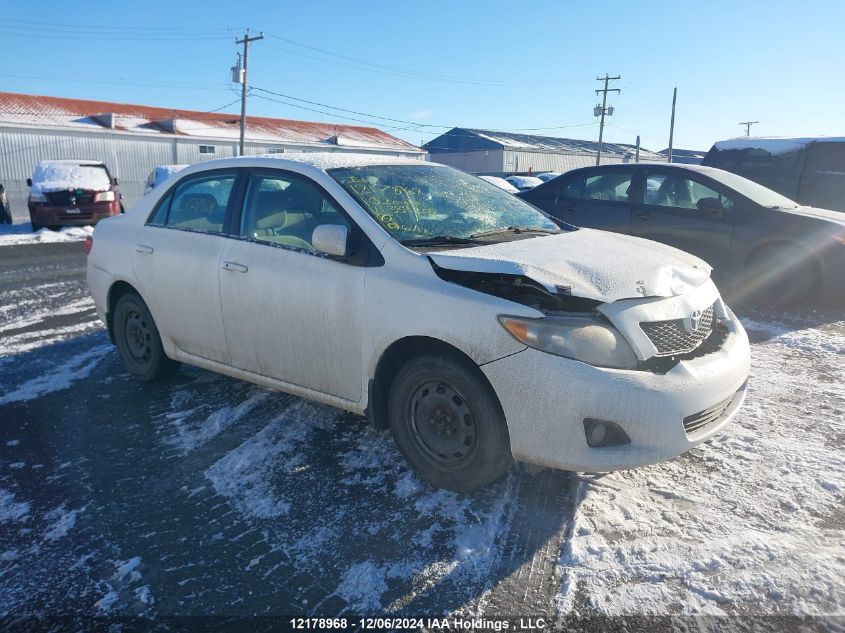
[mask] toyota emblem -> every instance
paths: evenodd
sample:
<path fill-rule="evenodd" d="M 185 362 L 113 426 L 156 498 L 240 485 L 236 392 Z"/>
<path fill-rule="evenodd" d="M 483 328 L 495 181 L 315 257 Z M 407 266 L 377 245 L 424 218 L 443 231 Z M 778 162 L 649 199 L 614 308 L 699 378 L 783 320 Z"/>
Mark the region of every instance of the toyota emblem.
<path fill-rule="evenodd" d="M 690 315 L 688 323 L 688 329 L 690 333 L 698 332 L 700 325 L 702 314 L 700 310 L 694 310 Z"/>

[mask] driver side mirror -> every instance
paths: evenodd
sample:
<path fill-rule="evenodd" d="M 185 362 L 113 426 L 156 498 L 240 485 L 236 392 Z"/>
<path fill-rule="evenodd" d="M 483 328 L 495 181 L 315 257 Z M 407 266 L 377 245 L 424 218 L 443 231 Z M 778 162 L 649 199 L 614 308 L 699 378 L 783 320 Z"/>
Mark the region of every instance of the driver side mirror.
<path fill-rule="evenodd" d="M 27 178 L 26 180 L 27 186 L 32 187 L 32 178 Z"/>
<path fill-rule="evenodd" d="M 724 215 L 725 209 L 718 197 L 706 197 L 700 199 L 696 205 L 699 211 L 709 214 L 714 217 L 719 218 Z"/>
<path fill-rule="evenodd" d="M 113 177 L 113 185 L 117 186 L 119 184 L 118 177 Z"/>
<path fill-rule="evenodd" d="M 318 252 L 341 257 L 345 257 L 348 253 L 349 230 L 347 226 L 343 225 L 324 224 L 318 226 L 313 230 L 312 237 L 312 245 Z"/>

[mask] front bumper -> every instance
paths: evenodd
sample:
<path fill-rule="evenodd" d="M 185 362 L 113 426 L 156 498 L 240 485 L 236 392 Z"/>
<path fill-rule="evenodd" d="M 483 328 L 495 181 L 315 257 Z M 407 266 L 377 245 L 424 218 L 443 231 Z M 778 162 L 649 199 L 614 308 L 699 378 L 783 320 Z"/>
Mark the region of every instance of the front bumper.
<path fill-rule="evenodd" d="M 656 463 L 678 455 L 717 433 L 733 418 L 744 400 L 746 383 L 750 370 L 750 350 L 747 335 L 737 319 L 727 322 L 728 336 L 720 349 L 704 356 L 681 362 L 665 374 L 597 368 L 580 362 L 529 349 L 490 363 L 481 367 L 499 397 L 507 420 L 513 456 L 517 460 L 559 469 L 590 472 L 608 471 Z M 585 418 L 609 421 L 619 425 L 631 439 L 630 445 L 592 448 L 587 444 L 583 422 Z M 687 436 L 683 420 L 730 399 L 730 404 L 718 417 L 704 427 Z"/>
<path fill-rule="evenodd" d="M 99 220 L 120 214 L 119 202 L 114 202 L 98 202 L 74 207 L 44 204 L 29 204 L 29 212 L 32 223 L 41 226 L 56 226 L 87 225 L 96 224 Z"/>

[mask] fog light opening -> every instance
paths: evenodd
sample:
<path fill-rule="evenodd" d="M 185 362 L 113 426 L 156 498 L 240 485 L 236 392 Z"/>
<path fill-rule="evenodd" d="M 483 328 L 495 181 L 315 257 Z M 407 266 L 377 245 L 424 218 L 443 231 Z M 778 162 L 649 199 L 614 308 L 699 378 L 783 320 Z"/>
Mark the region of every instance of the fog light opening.
<path fill-rule="evenodd" d="M 583 419 L 586 440 L 588 445 L 593 448 L 625 445 L 630 444 L 631 440 L 625 431 L 618 425 L 612 422 L 588 418 Z"/>

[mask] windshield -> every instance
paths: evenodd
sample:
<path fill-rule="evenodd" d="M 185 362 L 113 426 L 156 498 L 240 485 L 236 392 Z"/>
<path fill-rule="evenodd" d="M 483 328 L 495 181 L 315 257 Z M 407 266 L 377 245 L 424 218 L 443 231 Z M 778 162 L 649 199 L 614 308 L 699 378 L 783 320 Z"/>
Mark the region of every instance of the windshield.
<path fill-rule="evenodd" d="M 422 240 L 445 236 L 469 239 L 477 235 L 515 228 L 558 232 L 560 228 L 545 215 L 530 205 L 493 185 L 476 177 L 449 167 L 422 164 L 418 165 L 390 165 L 332 169 L 328 172 L 372 216 L 399 241 Z"/>
<path fill-rule="evenodd" d="M 759 205 L 768 208 L 776 207 L 790 209 L 796 208 L 800 205 L 776 192 L 748 179 L 728 171 L 713 169 L 705 172 L 707 176 L 735 190 Z"/>

